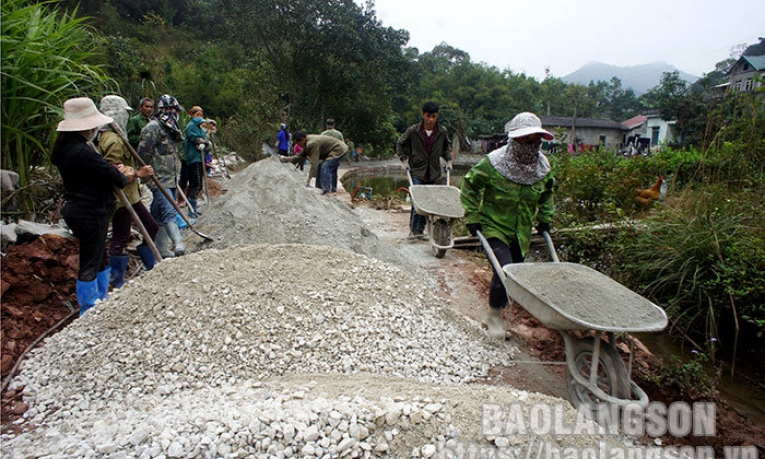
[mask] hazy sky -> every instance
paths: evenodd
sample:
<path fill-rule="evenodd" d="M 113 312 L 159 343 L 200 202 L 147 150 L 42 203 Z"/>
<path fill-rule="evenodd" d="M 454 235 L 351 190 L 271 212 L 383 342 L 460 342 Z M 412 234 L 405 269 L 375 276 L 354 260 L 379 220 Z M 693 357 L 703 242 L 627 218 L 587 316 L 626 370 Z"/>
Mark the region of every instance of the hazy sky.
<path fill-rule="evenodd" d="M 627 66 L 663 61 L 693 75 L 700 76 L 713 70 L 716 63 L 730 56 L 732 48 L 738 45 L 757 43 L 757 38 L 765 35 L 765 0 L 643 0 L 639 1 L 601 0 L 374 0 L 377 17 L 385 26 L 409 30 L 411 37 L 408 46 L 417 47 L 422 54 L 443 41 L 470 54 L 472 62 L 484 62 L 502 69 L 508 68 L 517 73 L 523 72 L 541 81 L 547 66 L 555 77 L 564 77 L 592 60 L 619 66 Z M 364 0 L 355 0 L 359 4 L 364 5 Z"/>

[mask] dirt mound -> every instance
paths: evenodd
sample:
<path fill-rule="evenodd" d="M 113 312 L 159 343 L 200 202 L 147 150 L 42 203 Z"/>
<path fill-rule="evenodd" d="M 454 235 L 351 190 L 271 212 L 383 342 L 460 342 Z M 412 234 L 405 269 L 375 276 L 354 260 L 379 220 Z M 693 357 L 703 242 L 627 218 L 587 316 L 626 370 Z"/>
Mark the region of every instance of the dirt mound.
<path fill-rule="evenodd" d="M 44 332 L 71 313 L 77 306 L 75 287 L 78 265 L 78 254 L 79 244 L 76 239 L 49 235 L 44 235 L 29 243 L 11 246 L 2 261 L 2 302 L 0 306 L 2 317 L 2 374 L 3 378 L 8 374 L 18 357 L 28 345 Z"/>

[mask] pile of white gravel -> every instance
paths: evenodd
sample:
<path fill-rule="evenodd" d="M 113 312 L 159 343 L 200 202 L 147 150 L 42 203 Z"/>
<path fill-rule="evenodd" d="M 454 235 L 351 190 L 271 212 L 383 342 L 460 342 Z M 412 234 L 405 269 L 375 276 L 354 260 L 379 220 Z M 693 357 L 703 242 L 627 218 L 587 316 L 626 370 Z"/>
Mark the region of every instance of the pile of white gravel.
<path fill-rule="evenodd" d="M 240 245 L 204 250 L 158 264 L 154 270 L 135 279 L 34 351 L 10 387 L 24 387 L 24 399 L 29 405 L 22 434 L 2 436 L 2 457 L 209 458 L 443 457 L 468 445 L 491 450 L 528 445 L 529 436 L 487 434 L 480 429 L 482 404 L 543 403 L 563 405 L 566 418 L 574 419 L 577 413 L 562 400 L 512 389 L 481 384 L 492 367 L 511 365 L 514 345 L 489 339 L 477 325 L 446 307 L 431 282 L 392 264 L 350 250 L 383 251 L 384 245 L 338 202 L 316 195 L 283 179 L 282 198 L 293 192 L 306 202 L 306 223 L 294 226 L 293 236 L 316 243 L 324 233 L 326 245 L 285 244 L 269 245 Z M 288 217 L 269 225 L 268 219 L 292 214 L 289 209 L 252 211 L 263 203 L 235 197 L 239 189 L 229 184 L 228 202 L 220 205 L 241 228 L 222 225 L 217 233 L 233 237 L 250 231 L 257 239 L 272 230 L 284 230 Z M 595 435 L 554 437 L 538 437 L 559 446 L 620 445 L 621 439 Z M 277 178 L 290 170 L 268 163 L 259 173 L 273 169 Z M 211 205 L 203 218 L 223 220 Z M 245 179 L 272 184 L 266 176 Z M 388 248 L 387 258 L 395 258 L 395 250 Z M 247 217 L 254 214 L 259 222 L 256 226 Z M 340 240 L 342 248 L 325 246 Z"/>
<path fill-rule="evenodd" d="M 195 228 L 214 240 L 204 240 L 188 231 L 184 231 L 187 247 L 191 251 L 251 244 L 280 244 L 291 243 L 328 246 L 345 249 L 399 265 L 403 264 L 401 257 L 364 225 L 363 221 L 348 207 L 338 199 L 321 195 L 319 189 L 305 186 L 307 172 L 296 170 L 291 164 L 284 164 L 273 158 L 268 158 L 252 164 L 222 184 L 228 192 L 202 208 L 204 212 L 195 223 Z"/>

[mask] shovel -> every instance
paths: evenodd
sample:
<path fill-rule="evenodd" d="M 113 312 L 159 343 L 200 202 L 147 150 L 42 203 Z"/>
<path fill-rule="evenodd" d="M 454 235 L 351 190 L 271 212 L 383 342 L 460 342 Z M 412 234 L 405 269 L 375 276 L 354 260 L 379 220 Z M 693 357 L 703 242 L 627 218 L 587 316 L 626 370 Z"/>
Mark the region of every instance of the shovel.
<path fill-rule="evenodd" d="M 187 224 L 190 229 L 196 234 L 206 240 L 212 241 L 215 240 L 211 237 L 202 233 L 194 228 L 190 221 L 180 208 L 175 200 L 169 192 L 153 174 L 151 178 L 154 183 L 160 190 L 168 201 L 172 204 L 176 211 Z M 125 146 L 142 166 L 146 166 L 146 163 L 129 143 L 125 135 L 113 121 L 110 125 L 114 131 L 118 133 L 122 141 Z"/>

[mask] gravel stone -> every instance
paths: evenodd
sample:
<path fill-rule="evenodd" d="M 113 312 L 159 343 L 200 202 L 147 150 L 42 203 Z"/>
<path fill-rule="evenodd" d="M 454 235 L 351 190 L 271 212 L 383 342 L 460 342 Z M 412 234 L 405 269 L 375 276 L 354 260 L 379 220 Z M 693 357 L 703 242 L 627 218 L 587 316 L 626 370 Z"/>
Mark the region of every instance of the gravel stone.
<path fill-rule="evenodd" d="M 206 208 L 199 229 L 218 238 L 212 243 L 195 245 L 196 252 L 161 262 L 151 271 L 138 277 L 33 351 L 10 386 L 23 389 L 24 402 L 29 404 L 21 434 L 0 436 L 2 457 L 184 458 L 251 457 L 433 457 L 447 440 L 491 446 L 480 430 L 483 403 L 562 403 L 553 397 L 479 383 L 493 366 L 511 366 L 515 346 L 488 338 L 478 325 L 451 310 L 435 293 L 434 282 L 404 263 L 395 250 L 378 240 L 352 211 L 339 202 L 303 188 L 304 177 L 285 165 L 262 160 L 231 179 L 227 195 Z M 555 438 L 547 440 L 581 446 L 624 445 L 623 439 L 601 435 Z M 564 414 L 573 421 L 577 414 L 572 408 Z"/>

